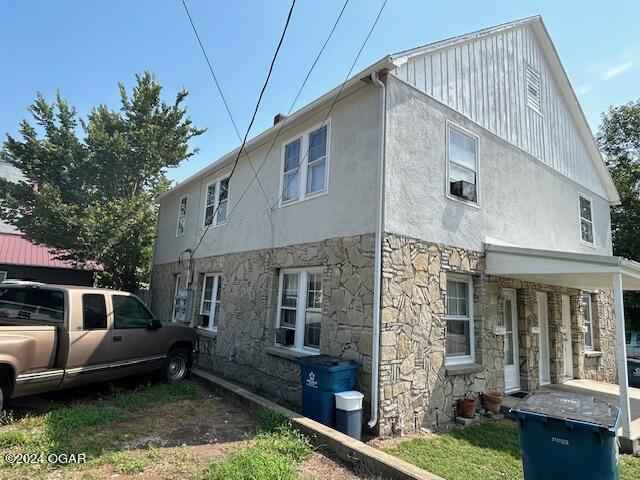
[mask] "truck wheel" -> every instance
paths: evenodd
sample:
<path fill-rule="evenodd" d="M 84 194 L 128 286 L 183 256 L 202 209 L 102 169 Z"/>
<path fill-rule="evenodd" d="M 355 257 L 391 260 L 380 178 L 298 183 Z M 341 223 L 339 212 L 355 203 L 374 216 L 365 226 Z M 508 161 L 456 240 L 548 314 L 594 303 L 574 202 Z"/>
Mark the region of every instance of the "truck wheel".
<path fill-rule="evenodd" d="M 174 350 L 169 352 L 161 371 L 161 381 L 173 383 L 182 380 L 187 377 L 189 370 L 189 353 L 185 350 Z"/>

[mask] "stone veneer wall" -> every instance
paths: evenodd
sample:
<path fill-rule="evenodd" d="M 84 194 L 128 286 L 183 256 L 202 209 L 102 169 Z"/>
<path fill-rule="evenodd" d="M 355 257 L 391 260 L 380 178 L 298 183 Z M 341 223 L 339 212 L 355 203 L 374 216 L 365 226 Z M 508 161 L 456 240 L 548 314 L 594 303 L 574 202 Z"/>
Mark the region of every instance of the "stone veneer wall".
<path fill-rule="evenodd" d="M 300 404 L 299 368 L 286 350 L 274 348 L 279 269 L 286 268 L 324 266 L 321 353 L 355 360 L 364 365 L 359 373 L 357 389 L 365 393 L 365 401 L 369 401 L 371 362 L 373 291 L 374 235 L 364 235 L 322 241 L 314 243 L 194 259 L 194 284 L 193 320 L 198 320 L 204 273 L 218 273 L 222 275 L 222 286 L 219 327 L 216 334 L 204 331 L 199 336 L 199 355 L 197 363 L 231 379 L 248 385 L 293 404 Z M 152 309 L 163 318 L 170 318 L 176 274 L 182 271 L 177 263 L 154 265 L 152 279 Z"/>
<path fill-rule="evenodd" d="M 456 400 L 466 397 L 478 398 L 482 391 L 504 391 L 504 337 L 495 333 L 494 327 L 503 325 L 503 288 L 517 289 L 518 323 L 521 385 L 526 391 L 539 388 L 539 336 L 530 330 L 538 324 L 536 292 L 548 292 L 548 304 L 551 382 L 562 382 L 564 373 L 561 310 L 561 294 L 570 294 L 572 317 L 572 339 L 574 358 L 574 373 L 576 377 L 612 381 L 616 379 L 614 334 L 611 295 L 605 292 L 595 292 L 594 318 L 597 330 L 596 343 L 602 351 L 601 357 L 585 358 L 584 335 L 578 325 L 582 318 L 581 291 L 559 287 L 484 275 L 484 256 L 478 252 L 387 234 L 383 244 L 383 262 L 380 391 L 380 418 L 379 433 L 383 435 L 416 430 L 424 425 L 434 427 L 453 421 Z M 447 276 L 449 272 L 471 274 L 474 282 L 475 365 L 445 367 L 445 313 Z"/>

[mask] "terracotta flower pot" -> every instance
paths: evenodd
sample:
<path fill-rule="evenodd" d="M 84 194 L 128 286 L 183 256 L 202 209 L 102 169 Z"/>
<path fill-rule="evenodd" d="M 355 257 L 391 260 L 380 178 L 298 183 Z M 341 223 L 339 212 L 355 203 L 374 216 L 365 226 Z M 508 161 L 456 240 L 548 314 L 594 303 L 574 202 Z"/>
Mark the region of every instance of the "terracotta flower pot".
<path fill-rule="evenodd" d="M 474 399 L 469 399 L 466 398 L 458 400 L 457 404 L 458 414 L 465 418 L 475 418 L 475 413 L 476 407 Z"/>
<path fill-rule="evenodd" d="M 500 410 L 503 399 L 503 395 L 498 392 L 484 392 L 483 395 L 483 402 L 486 410 L 492 413 L 496 414 L 500 413 Z"/>

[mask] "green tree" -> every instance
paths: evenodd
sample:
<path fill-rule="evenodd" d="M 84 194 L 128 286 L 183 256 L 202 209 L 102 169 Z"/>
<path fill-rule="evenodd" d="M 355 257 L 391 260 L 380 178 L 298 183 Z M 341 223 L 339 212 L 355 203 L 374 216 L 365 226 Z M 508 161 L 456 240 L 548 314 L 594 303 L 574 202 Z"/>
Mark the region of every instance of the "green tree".
<path fill-rule="evenodd" d="M 597 138 L 600 147 L 605 156 L 608 168 L 619 192 L 621 200 L 620 205 L 612 207 L 611 214 L 614 254 L 633 259 L 640 259 L 640 100 L 612 108 L 603 114 L 602 121 Z M 630 328 L 640 328 L 640 294 L 633 292 L 625 292 L 625 314 Z"/>
<path fill-rule="evenodd" d="M 29 108 L 34 124 L 24 119 L 19 126 L 19 139 L 8 135 L 0 152 L 1 159 L 17 167 L 27 179 L 16 185 L 0 178 L 0 218 L 14 225 L 33 241 L 51 246 L 58 257 L 79 264 L 98 262 L 104 269 L 98 279 L 102 285 L 133 291 L 148 278 L 157 213 L 154 198 L 170 186 L 164 172 L 197 152 L 187 146 L 190 139 L 205 132 L 192 126 L 183 103 L 188 94 L 185 89 L 178 92 L 172 105 L 161 100 L 161 86 L 150 72 L 136 76 L 136 83 L 129 97 L 124 85 L 120 84 L 120 108 L 117 112 L 102 104 L 93 108 L 85 120 L 79 119 L 74 108 L 58 93 L 55 103 L 48 103 L 40 93 Z"/>

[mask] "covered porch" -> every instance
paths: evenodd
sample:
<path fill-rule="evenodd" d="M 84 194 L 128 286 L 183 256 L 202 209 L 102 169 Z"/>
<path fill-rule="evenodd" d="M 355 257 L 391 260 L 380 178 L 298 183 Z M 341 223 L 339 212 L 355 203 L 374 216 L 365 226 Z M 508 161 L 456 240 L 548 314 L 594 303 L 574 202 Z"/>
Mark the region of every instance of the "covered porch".
<path fill-rule="evenodd" d="M 627 451 L 637 451 L 640 434 L 640 390 L 628 387 L 626 360 L 623 294 L 625 290 L 640 291 L 640 264 L 620 257 L 538 250 L 517 247 L 486 244 L 486 274 L 501 277 L 579 290 L 606 290 L 612 292 L 615 329 L 615 338 L 602 338 L 601 342 L 624 347 L 615 349 L 618 385 L 581 379 L 564 379 L 557 375 L 555 380 L 550 385 L 532 384 L 534 388 L 554 388 L 591 394 L 595 397 L 621 406 L 620 434 L 622 448 Z M 543 342 L 537 342 L 530 347 L 539 358 L 544 347 Z M 540 335 L 540 324 L 549 320 L 538 318 L 539 325 L 531 328 L 533 334 Z"/>

